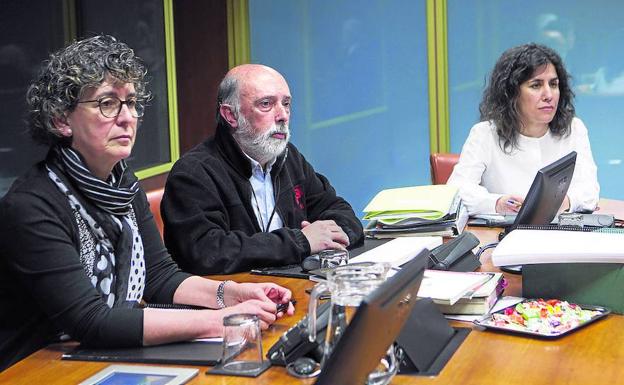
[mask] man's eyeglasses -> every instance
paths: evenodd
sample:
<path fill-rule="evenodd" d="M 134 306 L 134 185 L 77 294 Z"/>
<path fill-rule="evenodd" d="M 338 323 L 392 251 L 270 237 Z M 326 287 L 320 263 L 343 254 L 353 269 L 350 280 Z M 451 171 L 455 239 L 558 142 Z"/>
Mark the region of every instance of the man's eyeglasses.
<path fill-rule="evenodd" d="M 98 103 L 98 106 L 102 115 L 108 118 L 116 118 L 120 113 L 123 105 L 126 104 L 132 116 L 136 118 L 139 118 L 143 116 L 145 107 L 142 103 L 135 98 L 128 99 L 123 101 L 114 96 L 107 96 L 94 100 L 81 101 L 77 103 Z"/>

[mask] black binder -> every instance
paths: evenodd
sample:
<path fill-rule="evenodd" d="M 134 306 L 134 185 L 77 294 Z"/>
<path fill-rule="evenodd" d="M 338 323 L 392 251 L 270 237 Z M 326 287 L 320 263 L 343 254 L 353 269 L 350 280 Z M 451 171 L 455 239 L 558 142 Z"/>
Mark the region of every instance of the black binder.
<path fill-rule="evenodd" d="M 63 354 L 62 360 L 93 361 L 128 362 L 163 364 L 208 365 L 215 365 L 220 360 L 222 353 L 222 342 L 190 341 L 154 346 L 130 348 L 108 349 L 87 348 L 80 346 L 69 352 Z"/>

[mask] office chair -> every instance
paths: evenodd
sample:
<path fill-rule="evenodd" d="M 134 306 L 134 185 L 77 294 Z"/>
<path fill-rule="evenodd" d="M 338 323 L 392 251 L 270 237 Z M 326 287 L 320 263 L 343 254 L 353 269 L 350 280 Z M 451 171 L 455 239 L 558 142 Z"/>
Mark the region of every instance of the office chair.
<path fill-rule="evenodd" d="M 158 189 L 149 191 L 146 193 L 148 202 L 149 202 L 150 208 L 159 231 L 162 238 L 163 232 L 163 222 L 160 210 L 160 206 L 164 192 L 164 188 L 160 188 Z"/>
<path fill-rule="evenodd" d="M 449 153 L 432 153 L 430 156 L 431 173 L 432 183 L 435 184 L 445 184 L 449 178 L 452 172 L 454 167 L 457 163 L 459 159 L 459 154 Z"/>

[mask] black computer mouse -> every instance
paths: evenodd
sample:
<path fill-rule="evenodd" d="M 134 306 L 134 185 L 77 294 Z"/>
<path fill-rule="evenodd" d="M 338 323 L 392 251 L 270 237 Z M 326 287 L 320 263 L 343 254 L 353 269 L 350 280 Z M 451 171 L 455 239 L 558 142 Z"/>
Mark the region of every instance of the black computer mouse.
<path fill-rule="evenodd" d="M 320 267 L 320 259 L 318 254 L 313 254 L 303 259 L 301 263 L 301 267 L 304 272 L 307 272 L 321 268 Z"/>
<path fill-rule="evenodd" d="M 288 364 L 286 368 L 288 373 L 296 377 L 301 378 L 308 378 L 316 376 L 320 373 L 320 366 L 314 359 L 307 357 L 301 357 Z"/>

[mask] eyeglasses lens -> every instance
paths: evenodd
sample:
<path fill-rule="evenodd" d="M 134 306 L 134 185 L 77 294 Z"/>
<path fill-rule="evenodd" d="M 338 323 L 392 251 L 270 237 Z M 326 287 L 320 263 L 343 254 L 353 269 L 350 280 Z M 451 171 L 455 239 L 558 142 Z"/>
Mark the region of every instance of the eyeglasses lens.
<path fill-rule="evenodd" d="M 126 104 L 132 116 L 138 118 L 143 116 L 144 110 L 144 106 L 140 102 L 135 99 L 130 99 L 123 101 L 115 97 L 107 97 L 99 100 L 99 107 L 102 113 L 105 117 L 112 118 L 117 117 L 121 111 L 122 105 Z"/>

